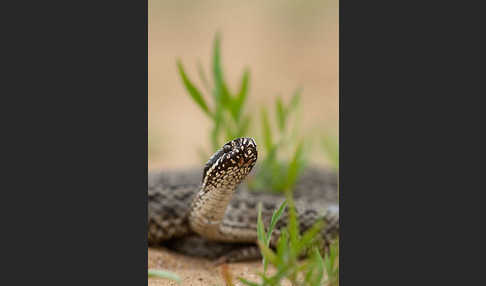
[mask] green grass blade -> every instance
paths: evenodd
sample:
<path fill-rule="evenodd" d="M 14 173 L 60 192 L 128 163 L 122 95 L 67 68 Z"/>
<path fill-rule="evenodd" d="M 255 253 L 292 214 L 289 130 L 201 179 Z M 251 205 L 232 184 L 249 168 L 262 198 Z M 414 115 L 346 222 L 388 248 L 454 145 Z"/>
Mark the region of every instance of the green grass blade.
<path fill-rule="evenodd" d="M 224 105 L 228 105 L 230 102 L 229 92 L 224 81 L 223 73 L 221 65 L 220 44 L 220 36 L 217 32 L 214 42 L 213 59 L 213 73 L 215 84 L 215 93 L 216 101 L 221 103 Z"/>
<path fill-rule="evenodd" d="M 267 283 L 263 285 L 272 285 L 279 286 L 281 285 L 280 281 L 284 278 L 286 277 L 290 279 L 289 274 L 290 276 L 291 265 L 285 264 L 283 265 L 278 265 L 282 267 L 279 269 L 278 270 L 276 274 L 268 279 L 268 278 L 263 282 Z M 290 285 L 297 285 L 299 284 L 293 283 Z"/>
<path fill-rule="evenodd" d="M 285 247 L 289 246 L 288 245 L 289 239 L 289 233 L 287 227 L 285 227 L 281 230 L 281 234 L 277 242 L 277 250 L 279 250 L 279 245 L 280 243 L 282 248 L 282 252 L 285 252 Z M 277 251 L 279 252 L 281 251 Z"/>
<path fill-rule="evenodd" d="M 331 243 L 330 247 L 329 254 L 326 254 L 325 262 L 327 262 L 326 266 L 327 268 L 328 273 L 327 273 L 329 278 L 328 279 L 331 283 L 331 285 L 339 285 L 339 240 L 336 240 Z"/>
<path fill-rule="evenodd" d="M 314 262 L 312 259 L 308 259 L 301 267 L 299 267 L 298 271 L 301 271 L 305 273 L 304 276 L 304 285 L 311 285 L 314 274 L 316 269 Z"/>
<path fill-rule="evenodd" d="M 321 282 L 323 278 L 324 272 L 324 264 L 321 256 L 317 248 L 314 248 L 313 251 L 313 259 L 317 272 L 317 273 L 314 278 L 312 283 L 311 284 L 312 286 L 316 286 L 321 285 Z"/>
<path fill-rule="evenodd" d="M 245 103 L 247 97 L 249 81 L 249 71 L 247 70 L 246 69 L 243 75 L 240 89 L 238 94 L 233 102 L 232 108 L 232 112 L 234 117 L 234 119 L 238 121 L 241 115 L 243 108 L 244 103 Z"/>
<path fill-rule="evenodd" d="M 189 79 L 186 74 L 180 60 L 178 60 L 177 63 L 178 69 L 181 77 L 183 81 L 185 87 L 189 93 L 189 94 L 193 99 L 201 108 L 207 115 L 211 116 L 211 113 L 205 101 L 200 92 L 193 84 Z"/>
<path fill-rule="evenodd" d="M 266 234 L 265 236 L 265 231 L 262 219 L 262 201 L 258 202 L 258 208 L 257 227 L 257 234 L 258 240 L 266 244 L 267 241 L 265 240 Z"/>
<path fill-rule="evenodd" d="M 279 262 L 284 264 L 288 262 L 289 260 L 289 236 L 288 231 L 286 228 L 282 229 L 281 234 L 277 242 L 276 248 L 278 259 Z"/>
<path fill-rule="evenodd" d="M 271 236 L 277 222 L 278 222 L 282 215 L 287 205 L 287 201 L 283 201 L 279 208 L 273 213 L 268 231 L 266 238 L 267 246 L 270 241 L 271 237 Z"/>
<path fill-rule="evenodd" d="M 213 74 L 214 80 L 216 84 L 221 84 L 222 80 L 221 60 L 220 57 L 220 35 L 221 34 L 217 33 L 214 40 L 213 47 Z"/>
<path fill-rule="evenodd" d="M 286 191 L 286 197 L 288 204 L 288 229 L 290 241 L 291 246 L 293 246 L 297 245 L 299 237 L 299 225 L 297 220 L 297 216 L 293 199 L 291 191 L 288 188 Z M 294 249 L 295 248 L 291 247 L 290 250 Z M 297 252 L 292 254 L 297 255 Z"/>
<path fill-rule="evenodd" d="M 268 153 L 273 147 L 272 136 L 271 129 L 268 117 L 267 110 L 264 108 L 263 107 L 261 111 L 262 121 L 263 132 L 264 142 L 264 146 Z"/>
<path fill-rule="evenodd" d="M 219 149 L 222 144 L 221 145 L 219 141 L 220 137 L 219 136 L 221 132 L 223 121 L 223 114 L 222 103 L 220 102 L 216 102 L 216 106 L 213 118 L 213 123 L 214 123 L 211 135 L 211 139 L 213 147 L 213 151 Z"/>
<path fill-rule="evenodd" d="M 221 120 L 217 119 L 215 119 L 215 124 L 211 132 L 211 139 L 213 150 L 217 150 L 221 144 L 219 142 L 219 137 L 221 126 Z M 218 118 L 217 116 L 216 118 Z"/>
<path fill-rule="evenodd" d="M 299 88 L 294 92 L 294 94 L 291 100 L 289 105 L 288 110 L 291 111 L 295 110 L 298 106 L 300 102 L 301 94 L 302 90 L 303 89 Z"/>
<path fill-rule="evenodd" d="M 326 271 L 327 275 L 327 279 L 328 281 L 332 281 L 333 275 L 332 264 L 331 260 L 327 254 L 326 254 L 324 258 L 324 267 Z"/>
<path fill-rule="evenodd" d="M 261 244 L 268 245 L 266 238 L 266 236 L 264 226 L 262 219 L 262 203 L 260 200 L 257 207 L 258 211 L 257 218 L 257 236 L 258 240 Z M 268 261 L 262 251 L 262 262 L 264 266 L 264 272 L 265 274 L 267 269 L 268 263 Z"/>
<path fill-rule="evenodd" d="M 260 273 L 258 273 L 258 275 L 262 280 L 262 285 L 265 286 L 274 286 L 278 285 L 277 282 L 277 281 L 274 276 L 272 277 L 268 277 L 264 274 Z"/>
<path fill-rule="evenodd" d="M 211 92 L 211 87 L 208 79 L 206 76 L 206 72 L 205 74 L 204 69 L 200 61 L 197 62 L 197 67 L 200 78 L 204 86 L 208 92 Z"/>
<path fill-rule="evenodd" d="M 180 283 L 182 281 L 180 277 L 176 274 L 165 270 L 152 269 L 148 269 L 148 276 L 151 277 L 155 277 L 168 279 L 178 282 L 176 283 Z"/>
<path fill-rule="evenodd" d="M 232 116 L 227 114 L 228 113 L 223 113 L 222 124 L 224 126 L 224 130 L 226 135 L 225 140 L 225 142 L 231 141 L 233 139 L 237 137 L 236 135 L 238 131 L 237 124 L 230 118 L 228 117 Z"/>
<path fill-rule="evenodd" d="M 279 129 L 282 133 L 284 130 L 286 121 L 287 113 L 283 104 L 281 97 L 278 97 L 276 101 L 276 112 Z"/>
<path fill-rule="evenodd" d="M 261 252 L 265 259 L 269 261 L 271 263 L 275 265 L 279 264 L 278 263 L 278 258 L 276 254 L 264 243 L 259 240 L 257 242 Z"/>
<path fill-rule="evenodd" d="M 309 229 L 303 234 L 296 247 L 296 250 L 299 255 L 305 248 L 309 247 L 316 237 L 324 225 L 324 221 L 320 220 L 321 221 L 318 221 Z"/>
<path fill-rule="evenodd" d="M 297 147 L 295 151 L 292 159 L 289 165 L 286 182 L 286 188 L 291 189 L 294 185 L 298 177 L 299 173 L 301 170 L 301 165 L 303 150 L 303 142 L 300 142 Z"/>
<path fill-rule="evenodd" d="M 251 117 L 247 116 L 240 121 L 239 121 L 237 133 L 236 137 L 242 137 L 246 136 L 251 122 Z"/>
<path fill-rule="evenodd" d="M 339 246 L 339 242 L 340 241 L 336 240 L 331 243 L 330 248 L 329 255 L 332 263 L 334 264 L 336 261 L 337 256 L 338 258 Z"/>

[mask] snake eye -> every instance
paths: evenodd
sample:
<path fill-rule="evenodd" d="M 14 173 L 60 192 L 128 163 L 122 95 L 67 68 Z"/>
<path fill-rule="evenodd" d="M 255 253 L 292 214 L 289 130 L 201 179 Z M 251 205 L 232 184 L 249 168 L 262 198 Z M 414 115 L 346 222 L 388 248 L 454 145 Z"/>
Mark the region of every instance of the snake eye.
<path fill-rule="evenodd" d="M 223 151 L 226 153 L 230 152 L 232 149 L 233 148 L 229 145 L 224 145 L 223 147 Z"/>

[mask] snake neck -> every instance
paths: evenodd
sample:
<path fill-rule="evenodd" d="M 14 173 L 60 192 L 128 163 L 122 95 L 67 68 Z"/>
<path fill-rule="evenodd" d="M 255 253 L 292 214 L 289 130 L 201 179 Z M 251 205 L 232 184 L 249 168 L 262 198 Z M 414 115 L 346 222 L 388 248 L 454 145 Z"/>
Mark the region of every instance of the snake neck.
<path fill-rule="evenodd" d="M 256 144 L 252 138 L 237 138 L 227 143 L 210 158 L 205 167 L 203 173 L 201 189 L 193 201 L 189 216 L 189 224 L 192 230 L 207 239 L 223 241 L 235 241 L 235 238 L 244 239 L 242 235 L 236 236 L 232 230 L 224 227 L 223 220 L 228 205 L 237 187 L 251 171 L 257 160 L 257 153 Z"/>
<path fill-rule="evenodd" d="M 221 230 L 222 221 L 227 207 L 236 190 L 236 184 L 231 184 L 216 186 L 210 184 L 208 185 L 203 185 L 193 201 L 189 218 L 190 225 L 192 230 L 202 236 L 214 240 L 225 241 L 229 239 L 227 234 L 223 233 Z"/>

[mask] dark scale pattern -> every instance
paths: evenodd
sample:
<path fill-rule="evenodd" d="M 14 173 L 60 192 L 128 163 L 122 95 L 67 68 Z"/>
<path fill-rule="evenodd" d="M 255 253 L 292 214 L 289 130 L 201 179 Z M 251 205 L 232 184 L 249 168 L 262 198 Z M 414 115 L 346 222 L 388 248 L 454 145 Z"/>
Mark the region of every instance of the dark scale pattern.
<path fill-rule="evenodd" d="M 251 234 L 237 233 L 233 232 L 234 228 L 230 227 L 225 227 L 225 222 L 234 222 L 236 217 L 237 213 L 227 212 L 227 207 L 237 187 L 249 173 L 255 164 L 257 159 L 257 153 L 256 144 L 252 138 L 238 138 L 227 143 L 217 152 L 213 155 L 205 166 L 202 181 L 201 189 L 192 204 L 189 219 L 190 228 L 200 235 L 210 239 L 221 241 L 244 242 L 253 241 Z M 237 209 L 240 205 L 238 202 L 232 205 Z"/>
<path fill-rule="evenodd" d="M 187 172 L 174 172 L 149 173 L 148 194 L 149 243 L 152 245 L 174 237 L 185 235 L 190 232 L 188 225 L 187 216 L 190 204 L 199 187 L 199 178 L 193 175 L 195 171 Z"/>
<path fill-rule="evenodd" d="M 214 258 L 224 255 L 227 261 L 233 261 L 230 256 L 238 260 L 252 253 L 251 248 L 255 244 L 235 243 L 224 243 L 212 241 L 197 235 L 191 228 L 189 222 L 189 214 L 192 208 L 202 209 L 208 202 L 219 208 L 223 207 L 224 216 L 220 222 L 219 235 L 225 236 L 229 240 L 238 240 L 243 233 L 248 231 L 255 232 L 256 228 L 258 202 L 262 202 L 262 215 L 265 225 L 269 224 L 272 213 L 284 199 L 280 194 L 250 192 L 244 183 L 240 185 L 240 181 L 244 178 L 251 169 L 252 164 L 246 165 L 248 158 L 244 156 L 239 148 L 242 141 L 236 141 L 226 145 L 212 156 L 206 165 L 202 177 L 200 168 L 181 170 L 177 170 L 149 173 L 148 188 L 148 219 L 149 223 L 148 236 L 150 246 L 164 244 L 177 251 Z M 318 218 L 325 218 L 327 224 L 321 233 L 324 242 L 336 236 L 339 231 L 339 215 L 337 187 L 337 175 L 333 172 L 319 167 L 308 167 L 303 173 L 296 185 L 294 192 L 296 206 L 299 218 L 301 231 L 309 229 Z M 224 186 L 229 190 L 236 186 L 236 192 L 226 207 L 222 197 L 212 196 L 210 201 L 204 201 L 205 195 L 213 192 Z M 287 212 L 277 224 L 276 236 L 280 229 L 285 226 L 287 219 Z M 214 218 L 215 210 L 209 209 L 206 216 Z M 195 198 L 199 198 L 200 204 L 192 205 Z M 229 152 L 233 152 L 240 157 L 232 156 L 228 157 Z M 218 201 L 224 205 L 218 207 Z M 206 186 L 200 193 L 201 186 Z M 234 150 L 239 150 L 238 155 Z"/>

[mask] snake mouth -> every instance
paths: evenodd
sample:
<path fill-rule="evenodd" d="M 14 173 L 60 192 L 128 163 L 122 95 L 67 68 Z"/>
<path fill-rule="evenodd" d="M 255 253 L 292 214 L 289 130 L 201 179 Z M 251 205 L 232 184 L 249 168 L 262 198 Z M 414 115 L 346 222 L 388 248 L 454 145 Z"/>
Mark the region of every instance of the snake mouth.
<path fill-rule="evenodd" d="M 223 174 L 230 170 L 234 171 L 239 170 L 240 175 L 246 176 L 251 170 L 255 164 L 257 159 L 257 146 L 253 138 L 245 137 L 237 138 L 227 143 L 211 157 L 205 166 L 203 173 L 203 182 L 205 177 L 207 177 L 212 174 L 218 173 Z"/>

